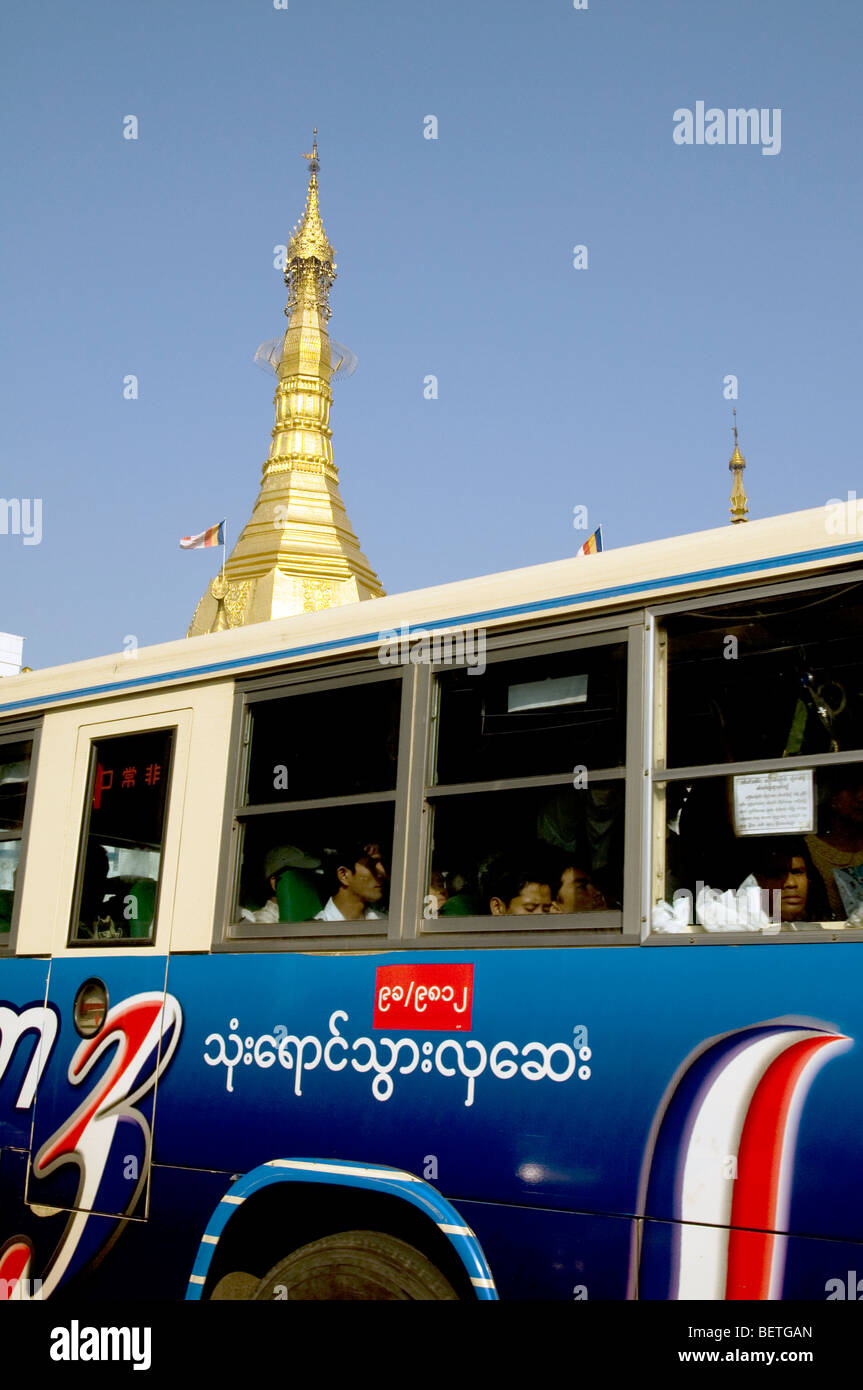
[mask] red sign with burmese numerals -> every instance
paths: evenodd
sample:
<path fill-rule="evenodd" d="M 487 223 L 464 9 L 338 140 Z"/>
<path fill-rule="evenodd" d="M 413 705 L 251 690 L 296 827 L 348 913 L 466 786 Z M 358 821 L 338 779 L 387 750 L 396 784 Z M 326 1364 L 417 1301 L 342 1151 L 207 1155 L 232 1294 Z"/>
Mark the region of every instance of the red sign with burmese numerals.
<path fill-rule="evenodd" d="M 474 964 L 432 964 L 385 965 L 377 968 L 376 977 L 373 1025 L 374 1029 L 446 1031 L 469 1031 L 471 1027 Z"/>

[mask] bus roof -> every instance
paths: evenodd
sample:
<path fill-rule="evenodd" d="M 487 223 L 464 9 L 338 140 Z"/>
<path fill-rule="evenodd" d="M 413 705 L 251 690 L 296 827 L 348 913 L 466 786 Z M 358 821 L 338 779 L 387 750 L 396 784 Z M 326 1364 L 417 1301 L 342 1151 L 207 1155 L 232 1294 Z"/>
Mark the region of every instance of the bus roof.
<path fill-rule="evenodd" d="M 43 708 L 272 669 L 332 656 L 373 650 L 390 634 L 410 634 L 478 627 L 488 631 L 525 620 L 537 621 L 587 612 L 620 611 L 646 603 L 771 578 L 834 569 L 863 558 L 863 535 L 830 535 L 827 509 L 819 508 L 538 565 L 171 642 L 4 678 L 0 687 L 0 717 L 20 715 Z"/>

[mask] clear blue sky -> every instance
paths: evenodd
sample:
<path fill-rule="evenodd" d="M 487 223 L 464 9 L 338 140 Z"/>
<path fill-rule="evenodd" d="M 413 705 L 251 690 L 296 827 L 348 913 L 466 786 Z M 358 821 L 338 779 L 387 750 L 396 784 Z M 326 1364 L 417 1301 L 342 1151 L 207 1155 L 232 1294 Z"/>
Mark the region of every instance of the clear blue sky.
<path fill-rule="evenodd" d="M 234 538 L 250 514 L 270 440 L 273 382 L 251 363 L 257 344 L 283 331 L 284 286 L 272 258 L 303 210 L 312 125 L 319 126 L 321 211 L 339 260 L 330 331 L 359 355 L 357 374 L 335 387 L 334 446 L 344 499 L 360 541 L 389 593 L 572 555 L 583 536 L 572 528 L 573 506 L 584 503 L 611 547 L 724 524 L 728 510 L 731 407 L 722 390 L 726 373 L 739 376 L 739 423 L 753 517 L 814 506 L 863 485 L 859 463 L 861 340 L 861 159 L 859 105 L 863 10 L 859 0 L 591 0 L 585 12 L 565 0 L 290 0 L 286 11 L 267 0 L 44 0 L 5 6 L 0 20 L 3 189 L 2 496 L 43 499 L 42 544 L 0 535 L 1 629 L 26 634 L 25 661 L 38 667 L 120 649 L 128 633 L 142 644 L 182 637 L 219 552 L 180 552 L 178 538 L 227 517 Z M 781 153 L 766 157 L 759 146 L 677 146 L 672 113 L 703 99 L 707 106 L 781 108 Z M 573 269 L 573 245 L 588 246 L 589 269 Z M 123 400 L 123 378 L 139 377 L 139 400 Z M 123 139 L 125 115 L 139 117 L 139 140 Z M 439 399 L 424 400 L 423 377 L 439 377 Z M 423 118 L 437 115 L 439 139 L 423 139 Z"/>

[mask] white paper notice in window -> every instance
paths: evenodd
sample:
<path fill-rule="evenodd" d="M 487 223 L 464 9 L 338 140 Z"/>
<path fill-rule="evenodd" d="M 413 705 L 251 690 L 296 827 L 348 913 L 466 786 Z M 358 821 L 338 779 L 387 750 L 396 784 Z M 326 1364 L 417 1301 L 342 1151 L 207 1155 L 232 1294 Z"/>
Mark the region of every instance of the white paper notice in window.
<path fill-rule="evenodd" d="M 739 837 L 810 833 L 814 830 L 814 772 L 810 769 L 738 775 L 733 777 L 733 806 L 735 834 Z"/>

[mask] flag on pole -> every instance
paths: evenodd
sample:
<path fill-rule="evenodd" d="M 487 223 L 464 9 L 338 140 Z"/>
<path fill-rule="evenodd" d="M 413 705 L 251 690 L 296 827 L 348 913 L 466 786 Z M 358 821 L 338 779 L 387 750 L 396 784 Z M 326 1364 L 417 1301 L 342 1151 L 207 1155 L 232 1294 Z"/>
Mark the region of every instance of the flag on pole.
<path fill-rule="evenodd" d="M 187 549 L 208 548 L 224 544 L 224 534 L 225 520 L 196 535 L 182 537 L 179 542 L 180 548 Z"/>
<path fill-rule="evenodd" d="M 600 525 L 579 550 L 578 555 L 586 555 L 600 552 L 603 550 L 602 537 L 602 530 Z"/>

